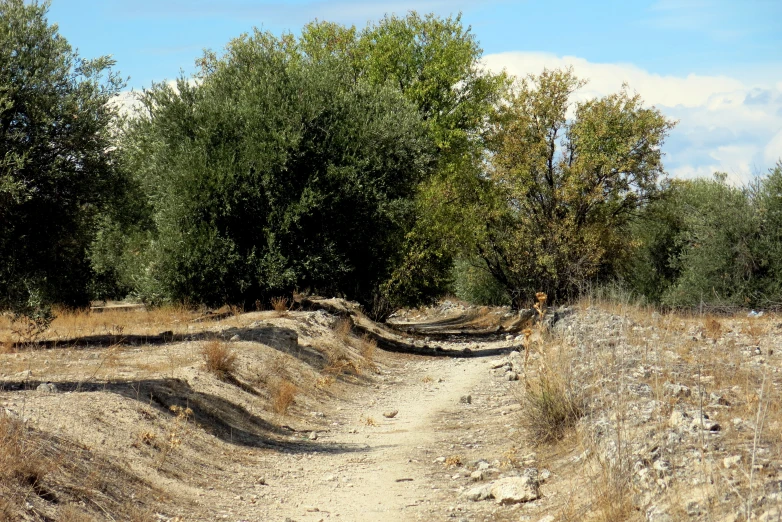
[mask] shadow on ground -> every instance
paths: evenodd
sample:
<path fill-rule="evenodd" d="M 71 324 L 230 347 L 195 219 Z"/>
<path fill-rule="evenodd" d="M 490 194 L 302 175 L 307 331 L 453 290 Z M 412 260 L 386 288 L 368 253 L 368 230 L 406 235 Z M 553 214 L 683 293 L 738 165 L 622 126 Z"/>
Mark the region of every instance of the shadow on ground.
<path fill-rule="evenodd" d="M 295 432 L 292 428 L 275 425 L 252 413 L 243 407 L 217 396 L 195 390 L 185 380 L 172 378 L 111 382 L 90 382 L 54 381 L 47 383 L 56 386 L 58 392 L 105 392 L 114 393 L 156 408 L 161 415 L 175 417 L 172 406 L 192 409 L 195 422 L 199 427 L 228 443 L 251 447 L 265 447 L 297 453 L 349 453 L 366 451 L 366 446 L 360 445 L 320 443 L 307 440 L 291 440 L 287 438 Z M 30 380 L 23 382 L 0 381 L 0 391 L 12 391 L 35 390 L 43 382 Z"/>

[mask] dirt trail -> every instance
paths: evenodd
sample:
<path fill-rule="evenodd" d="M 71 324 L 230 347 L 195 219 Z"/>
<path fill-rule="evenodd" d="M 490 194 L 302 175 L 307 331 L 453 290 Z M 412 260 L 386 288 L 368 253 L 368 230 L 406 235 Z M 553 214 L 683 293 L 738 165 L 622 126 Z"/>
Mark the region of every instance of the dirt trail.
<path fill-rule="evenodd" d="M 426 501 L 433 489 L 423 490 L 431 461 L 417 458 L 423 453 L 427 457 L 426 449 L 434 449 L 441 440 L 441 418 L 444 413 L 471 407 L 459 402 L 461 396 L 469 394 L 487 374 L 487 361 L 483 359 L 431 359 L 423 361 L 408 361 L 399 373 L 403 383 L 383 389 L 373 396 L 369 394 L 346 415 L 349 425 L 366 424 L 367 416 L 379 423 L 377 427 L 369 427 L 360 434 L 351 434 L 355 429 L 341 427 L 329 436 L 330 440 L 348 443 L 364 443 L 368 446 L 359 461 L 345 467 L 343 456 L 331 456 L 326 459 L 307 460 L 302 474 L 316 479 L 305 491 L 298 490 L 299 505 L 283 510 L 290 517 L 303 520 L 320 520 L 325 514 L 347 520 L 400 521 L 426 516 Z M 399 413 L 389 420 L 381 414 L 395 410 Z"/>

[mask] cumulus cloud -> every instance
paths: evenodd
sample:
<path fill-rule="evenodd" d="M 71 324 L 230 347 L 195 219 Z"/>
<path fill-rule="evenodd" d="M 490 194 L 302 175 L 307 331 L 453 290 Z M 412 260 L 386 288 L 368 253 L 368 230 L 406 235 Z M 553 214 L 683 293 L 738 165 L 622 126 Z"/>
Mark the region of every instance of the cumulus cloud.
<path fill-rule="evenodd" d="M 756 82 L 725 76 L 688 75 L 683 77 L 653 74 L 631 64 L 594 63 L 578 57 L 536 52 L 509 52 L 487 55 L 483 61 L 489 69 L 496 71 L 504 69 L 509 73 L 521 77 L 531 74 L 538 74 L 545 68 L 573 67 L 575 74 L 590 81 L 575 97 L 580 100 L 606 95 L 618 91 L 625 82 L 634 91 L 640 94 L 646 103 L 657 107 L 668 117 L 679 121 L 665 145 L 667 170 L 676 177 L 689 177 L 709 175 L 715 171 L 726 172 L 734 183 L 746 183 L 756 174 L 766 172 L 782 155 L 782 83 Z"/>

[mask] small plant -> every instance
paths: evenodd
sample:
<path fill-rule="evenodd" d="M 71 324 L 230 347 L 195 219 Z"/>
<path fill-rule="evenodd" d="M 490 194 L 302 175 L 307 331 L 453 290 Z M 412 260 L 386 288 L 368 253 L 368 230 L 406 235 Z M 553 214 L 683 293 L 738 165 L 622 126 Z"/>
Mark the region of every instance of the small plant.
<path fill-rule="evenodd" d="M 169 430 L 159 458 L 158 469 L 162 466 L 169 453 L 179 447 L 182 443 L 182 436 L 187 434 L 187 423 L 194 413 L 192 409 L 188 407 L 184 408 L 178 405 L 173 405 L 168 409 L 176 415 Z"/>
<path fill-rule="evenodd" d="M 583 398 L 568 380 L 559 376 L 554 376 L 545 370 L 540 377 L 532 382 L 528 382 L 522 396 L 523 420 L 524 426 L 529 433 L 531 439 L 537 443 L 548 443 L 560 440 L 569 428 L 573 427 L 584 414 L 585 410 L 585 402 Z"/>
<path fill-rule="evenodd" d="M 275 297 L 271 299 L 271 305 L 274 311 L 277 312 L 278 316 L 284 316 L 289 309 L 289 301 L 287 298 L 279 296 L 281 297 Z"/>
<path fill-rule="evenodd" d="M 463 465 L 463 461 L 461 456 L 457 455 L 452 455 L 447 457 L 444 463 L 447 467 L 458 467 Z"/>
<path fill-rule="evenodd" d="M 288 380 L 283 379 L 279 383 L 273 393 L 272 406 L 274 412 L 280 415 L 285 415 L 290 407 L 295 401 L 297 390 L 296 386 Z"/>
<path fill-rule="evenodd" d="M 202 354 L 205 364 L 205 369 L 216 376 L 219 380 L 225 380 L 235 371 L 236 363 L 236 356 L 226 343 L 218 340 L 212 340 L 204 344 L 202 348 Z"/>
<path fill-rule="evenodd" d="M 366 334 L 361 339 L 360 352 L 364 366 L 371 371 L 377 372 L 377 367 L 374 362 L 375 354 L 377 350 L 377 342 Z"/>
<path fill-rule="evenodd" d="M 347 342 L 353 327 L 352 320 L 348 317 L 342 317 L 335 322 L 332 328 L 335 333 L 341 342 Z"/>
<path fill-rule="evenodd" d="M 713 318 L 707 318 L 704 323 L 703 330 L 705 335 L 714 340 L 717 340 L 720 336 L 722 332 L 722 324 L 717 320 Z"/>
<path fill-rule="evenodd" d="M 368 426 L 374 427 L 379 425 L 378 424 L 377 422 L 373 417 L 367 416 L 364 419 L 364 423 Z"/>

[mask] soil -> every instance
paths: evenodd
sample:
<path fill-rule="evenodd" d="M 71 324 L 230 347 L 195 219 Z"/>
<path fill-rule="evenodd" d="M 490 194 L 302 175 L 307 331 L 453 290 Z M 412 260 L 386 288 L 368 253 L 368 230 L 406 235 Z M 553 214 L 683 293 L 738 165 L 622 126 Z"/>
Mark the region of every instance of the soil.
<path fill-rule="evenodd" d="M 104 334 L 83 333 L 15 346 L 0 355 L 0 417 L 24 428 L 0 443 L 21 448 L 22 471 L 0 474 L 0 516 L 11 520 L 254 521 L 375 521 L 440 520 L 470 521 L 683 520 L 777 520 L 782 506 L 782 411 L 780 403 L 782 352 L 779 317 L 687 318 L 636 309 L 587 306 L 547 315 L 561 318 L 544 337 L 525 339 L 526 320 L 506 309 L 484 309 L 446 302 L 433 309 L 405 311 L 383 326 L 371 322 L 350 303 L 334 299 L 305 302 L 309 311 L 220 313 L 153 327 L 103 324 Z M 526 379 L 515 380 L 510 368 L 539 386 L 546 375 L 566 379 L 564 388 L 589 397 L 588 412 L 557 442 L 543 445 L 529 435 L 529 410 L 522 411 Z M 468 500 L 464 492 L 501 477 L 520 476 L 533 471 L 539 479 L 540 499 L 507 504 Z M 217 341 L 236 356 L 235 366 L 223 379 L 206 370 L 202 348 Z M 522 344 L 532 346 L 527 367 Z"/>
<path fill-rule="evenodd" d="M 37 431 L 76 442 L 94 457 L 114 462 L 156 492 L 129 496 L 123 501 L 137 504 L 159 519 L 272 521 L 363 520 L 385 521 L 435 519 L 497 520 L 504 511 L 510 516 L 524 507 L 462 501 L 458 493 L 471 484 L 469 460 L 499 461 L 512 450 L 517 401 L 509 390 L 512 384 L 490 370 L 513 347 L 497 329 L 465 326 L 470 333 L 444 338 L 428 346 L 423 335 L 398 333 L 353 314 L 354 330 L 345 344 L 336 331 L 339 309 L 330 306 L 330 312 L 248 313 L 191 328 L 182 342 L 158 343 L 168 332 L 151 337 L 153 344 L 112 344 L 106 347 L 76 340 L 53 343 L 0 356 L 0 405 Z M 199 350 L 207 333 L 225 340 L 239 334 L 230 345 L 238 357 L 238 368 L 227 383 L 206 372 Z M 28 499 L 21 519 L 57 518 L 58 509 L 70 501 L 101 519 L 88 502 L 62 494 L 58 506 L 39 498 Z M 335 375 L 327 373 L 327 352 L 342 342 L 358 370 Z M 284 414 L 273 413 L 274 390 L 285 379 L 298 388 L 294 405 Z M 376 349 L 370 362 L 359 354 L 362 331 L 402 353 Z M 450 325 L 470 322 L 463 312 L 433 318 Z M 56 393 L 39 389 L 45 382 L 55 385 Z M 58 487 L 54 473 L 48 478 L 52 491 Z M 286 347 L 291 331 L 296 341 Z M 470 404 L 461 399 L 470 394 Z"/>

